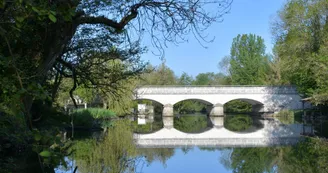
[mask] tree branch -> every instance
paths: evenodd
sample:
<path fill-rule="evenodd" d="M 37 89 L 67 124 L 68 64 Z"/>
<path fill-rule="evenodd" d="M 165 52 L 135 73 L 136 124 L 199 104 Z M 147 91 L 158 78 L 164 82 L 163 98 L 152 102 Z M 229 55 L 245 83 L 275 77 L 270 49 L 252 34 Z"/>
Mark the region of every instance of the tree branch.
<path fill-rule="evenodd" d="M 79 24 L 103 24 L 111 27 L 117 30 L 121 30 L 132 20 L 137 17 L 138 13 L 137 10 L 141 5 L 142 4 L 137 4 L 133 6 L 132 6 L 129 12 L 122 18 L 120 22 L 117 22 L 113 20 L 106 18 L 108 17 L 102 16 L 94 17 L 90 16 L 86 17 L 81 17 L 79 21 Z"/>

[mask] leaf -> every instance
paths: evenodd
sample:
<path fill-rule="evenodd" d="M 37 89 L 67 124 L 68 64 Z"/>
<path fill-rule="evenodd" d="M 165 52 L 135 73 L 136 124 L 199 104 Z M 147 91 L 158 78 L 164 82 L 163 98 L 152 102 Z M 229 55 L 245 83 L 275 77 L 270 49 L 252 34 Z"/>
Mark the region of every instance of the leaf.
<path fill-rule="evenodd" d="M 43 157 L 50 157 L 52 154 L 50 151 L 46 150 L 43 151 L 38 154 Z"/>
<path fill-rule="evenodd" d="M 36 141 L 40 141 L 42 137 L 40 134 L 41 133 L 36 133 L 35 135 L 34 133 L 34 138 Z"/>
<path fill-rule="evenodd" d="M 49 14 L 48 16 L 51 21 L 55 23 L 56 23 L 57 19 L 56 18 L 53 14 Z"/>
<path fill-rule="evenodd" d="M 0 8 L 4 8 L 6 3 L 6 1 L 2 1 L 0 4 Z"/>
<path fill-rule="evenodd" d="M 32 10 L 36 12 L 37 13 L 39 13 L 39 11 L 36 7 L 32 7 Z"/>
<path fill-rule="evenodd" d="M 24 17 L 16 17 L 16 20 L 19 22 L 23 22 L 24 21 Z"/>
<path fill-rule="evenodd" d="M 56 15 L 56 12 L 54 11 L 50 11 L 50 14 L 55 15 Z"/>

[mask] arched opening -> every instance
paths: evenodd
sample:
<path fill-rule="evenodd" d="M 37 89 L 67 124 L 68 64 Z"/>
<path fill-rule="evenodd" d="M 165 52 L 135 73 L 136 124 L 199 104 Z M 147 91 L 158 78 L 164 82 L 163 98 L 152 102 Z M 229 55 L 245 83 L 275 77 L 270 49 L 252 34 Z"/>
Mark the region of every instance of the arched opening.
<path fill-rule="evenodd" d="M 173 123 L 173 127 L 178 130 L 187 133 L 200 133 L 210 129 L 211 125 L 210 121 L 207 115 L 208 115 L 208 106 L 209 106 L 213 105 L 209 102 L 204 100 L 198 99 L 186 99 L 188 100 L 183 100 L 178 102 L 173 105 L 174 119 Z"/>
<path fill-rule="evenodd" d="M 225 103 L 224 106 L 224 112 L 226 113 L 230 113 L 234 114 L 237 113 L 241 113 L 245 114 L 254 112 L 253 109 L 254 107 L 264 105 L 260 102 L 255 100 L 250 99 L 246 99 L 240 98 L 242 99 L 235 99 Z"/>
<path fill-rule="evenodd" d="M 133 129 L 135 133 L 142 133 L 142 134 L 155 132 L 163 128 L 163 121 L 162 117 L 163 105 L 160 103 L 154 100 L 148 99 L 136 99 L 133 104 L 134 114 L 131 118 L 133 121 Z"/>
<path fill-rule="evenodd" d="M 238 132 L 253 132 L 263 128 L 264 127 L 261 116 L 255 116 L 261 114 L 257 114 L 263 106 L 264 105 L 260 102 L 255 100 L 250 99 L 246 99 L 240 98 L 242 99 L 235 99 L 228 102 L 224 104 L 224 111 L 225 115 L 224 122 L 224 127 L 229 130 L 231 131 Z"/>

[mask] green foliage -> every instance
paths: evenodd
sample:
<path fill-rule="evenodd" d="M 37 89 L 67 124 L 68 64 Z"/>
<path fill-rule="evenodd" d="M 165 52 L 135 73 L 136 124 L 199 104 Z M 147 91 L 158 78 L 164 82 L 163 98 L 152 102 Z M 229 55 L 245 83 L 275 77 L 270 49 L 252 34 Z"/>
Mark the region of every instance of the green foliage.
<path fill-rule="evenodd" d="M 74 125 L 77 126 L 81 126 L 89 128 L 90 128 L 97 124 L 96 120 L 99 120 L 102 124 L 103 122 L 104 121 L 108 121 L 112 118 L 116 117 L 115 113 L 111 111 L 106 109 L 94 108 L 90 108 L 86 109 L 78 109 L 70 116 L 73 116 Z M 103 126 L 107 126 L 109 125 L 104 122 Z"/>
<path fill-rule="evenodd" d="M 327 172 L 327 167 L 328 151 L 327 142 L 321 139 L 315 138 L 307 138 L 303 141 L 294 146 L 282 147 L 251 148 L 234 148 L 230 154 L 226 156 L 228 158 L 221 158 L 221 162 L 226 164 L 227 168 L 232 170 L 234 172 L 254 172 L 258 173 L 267 172 L 281 172 L 288 173 L 297 172 L 308 173 L 323 172 Z"/>
<path fill-rule="evenodd" d="M 279 13 L 279 19 L 273 26 L 274 35 L 276 42 L 275 46 L 277 54 L 281 62 L 281 71 L 282 79 L 290 82 L 298 87 L 298 91 L 305 97 L 313 97 L 313 103 L 318 104 L 326 104 L 328 99 L 327 94 L 327 86 L 328 76 L 326 72 L 328 68 L 328 61 L 327 57 L 328 49 L 327 45 L 328 41 L 328 24 L 326 16 L 328 8 L 327 9 L 328 4 L 326 0 L 311 1 L 301 0 L 292 0 L 287 2 Z"/>
<path fill-rule="evenodd" d="M 114 126 L 109 128 L 103 139 L 99 141 L 93 139 L 78 141 L 77 140 L 74 144 L 70 149 L 70 151 L 74 151 L 74 159 L 78 167 L 79 172 L 102 172 L 119 173 L 127 171 L 134 168 L 135 166 L 134 158 L 137 154 L 133 139 L 133 135 L 132 130 L 130 126 L 130 122 L 123 120 L 115 121 Z"/>
<path fill-rule="evenodd" d="M 0 142 L 1 140 L 0 149 L 0 172 L 9 172 L 8 169 L 11 170 L 15 167 L 12 162 L 15 162 L 16 160 L 14 156 L 23 152 L 28 148 L 28 145 L 31 138 L 31 132 L 27 129 L 25 121 L 23 115 L 16 116 L 0 113 Z"/>
<path fill-rule="evenodd" d="M 229 84 L 229 79 L 224 74 L 220 73 L 214 74 L 216 73 L 210 72 L 206 73 L 201 73 L 197 75 L 195 80 L 194 80 L 192 84 L 195 85 L 225 85 Z"/>
<path fill-rule="evenodd" d="M 177 84 L 180 85 L 192 85 L 193 79 L 193 77 L 189 75 L 185 72 L 183 72 L 179 78 L 177 80 Z"/>
<path fill-rule="evenodd" d="M 144 74 L 140 76 L 142 80 L 140 82 L 141 85 L 172 85 L 176 84 L 176 78 L 174 73 L 170 68 L 166 66 L 165 62 L 164 62 L 157 67 L 154 67 L 150 65 L 146 68 L 151 72 L 147 73 Z"/>
<path fill-rule="evenodd" d="M 174 128 L 183 132 L 190 133 L 197 133 L 202 131 L 206 129 L 208 124 L 207 123 L 207 117 L 205 116 L 195 115 L 193 116 L 188 116 L 174 117 Z"/>
<path fill-rule="evenodd" d="M 286 172 L 303 172 L 310 173 L 323 172 L 327 172 L 328 168 L 327 163 L 326 165 L 328 158 L 328 152 L 327 141 L 321 139 L 315 138 L 307 138 L 302 142 L 301 142 L 290 150 L 289 151 L 288 149 L 286 153 L 284 153 L 283 162 L 281 167 L 283 171 Z M 283 170 L 284 168 L 286 171 Z"/>
<path fill-rule="evenodd" d="M 231 116 L 233 115 L 227 115 L 225 118 L 224 127 L 228 129 L 228 130 L 240 132 L 240 131 L 244 131 L 248 129 L 253 125 L 253 121 L 251 117 L 248 115 L 244 115 L 240 114 L 242 115 L 237 115 Z"/>
<path fill-rule="evenodd" d="M 286 110 L 282 110 L 280 111 L 276 114 L 273 116 L 277 117 L 280 122 L 284 124 L 293 124 L 294 122 L 294 111 Z"/>
<path fill-rule="evenodd" d="M 179 114 L 192 114 L 198 112 L 205 112 L 206 114 L 206 105 L 198 101 L 190 100 L 187 100 L 179 102 L 174 105 L 174 111 L 175 111 Z"/>
<path fill-rule="evenodd" d="M 230 157 L 231 161 L 231 165 L 230 165 L 233 172 L 241 172 L 245 173 L 252 172 L 256 173 L 269 172 L 273 172 L 274 168 L 273 169 L 274 163 L 274 158 L 277 157 L 277 151 L 273 148 L 235 148 L 237 149 L 233 149 L 233 151 Z"/>
<path fill-rule="evenodd" d="M 66 162 L 63 158 L 68 154 L 67 151 L 68 147 L 70 147 L 70 142 L 63 141 L 61 135 L 58 130 L 46 130 L 40 131 L 36 129 L 33 130 L 33 135 L 34 141 L 32 145 L 32 150 L 39 155 L 39 156 L 41 167 L 53 167 L 57 166 L 61 164 L 62 166 L 67 167 Z"/>
<path fill-rule="evenodd" d="M 138 123 L 139 122 L 135 121 L 131 123 L 133 131 L 136 133 L 151 133 L 159 130 L 163 128 L 163 122 L 161 121 L 156 121 L 156 120 L 152 123 L 147 123 L 143 125 L 138 125 Z"/>
<path fill-rule="evenodd" d="M 252 34 L 242 34 L 244 35 L 239 35 L 233 39 L 233 42 L 231 47 L 230 58 L 230 72 L 232 80 L 232 84 L 241 85 L 259 85 L 264 84 L 268 67 L 268 60 L 265 54 L 265 47 L 264 40 L 259 36 Z"/>
<path fill-rule="evenodd" d="M 164 165 L 166 165 L 166 161 L 172 157 L 173 157 L 175 153 L 175 149 L 173 148 L 139 148 L 137 152 L 139 156 L 140 155 L 145 156 L 145 158 L 148 164 L 150 164 L 154 162 L 154 161 L 158 161 Z"/>
<path fill-rule="evenodd" d="M 252 112 L 252 106 L 251 104 L 244 101 L 238 100 L 234 100 L 229 102 L 225 104 L 224 105 L 224 112 L 229 113 L 248 113 Z"/>

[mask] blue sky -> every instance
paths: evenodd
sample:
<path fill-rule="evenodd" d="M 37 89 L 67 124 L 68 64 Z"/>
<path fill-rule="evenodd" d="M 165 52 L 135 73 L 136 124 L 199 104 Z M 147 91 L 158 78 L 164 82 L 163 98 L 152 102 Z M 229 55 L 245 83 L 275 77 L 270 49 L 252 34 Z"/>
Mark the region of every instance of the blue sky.
<path fill-rule="evenodd" d="M 168 44 L 168 46 L 165 50 L 165 57 L 166 63 L 178 76 L 185 72 L 195 77 L 198 73 L 212 72 L 219 73 L 218 63 L 222 57 L 229 54 L 232 41 L 238 34 L 245 34 L 252 33 L 260 36 L 264 38 L 267 49 L 267 52 L 271 52 L 272 46 L 272 36 L 270 27 L 272 22 L 277 15 L 277 11 L 281 9 L 286 1 L 287 0 L 234 0 L 230 12 L 224 16 L 224 21 L 221 23 L 215 23 L 205 32 L 210 36 L 215 38 L 214 42 L 205 44 L 206 48 L 202 47 L 191 35 L 188 42 L 180 44 L 177 46 L 173 44 Z M 157 65 L 161 63 L 160 58 L 149 51 L 148 53 L 142 55 L 142 60 L 149 61 L 152 65 Z M 150 50 L 155 50 L 152 46 L 146 43 L 150 41 L 145 40 L 144 43 L 148 48 Z"/>

